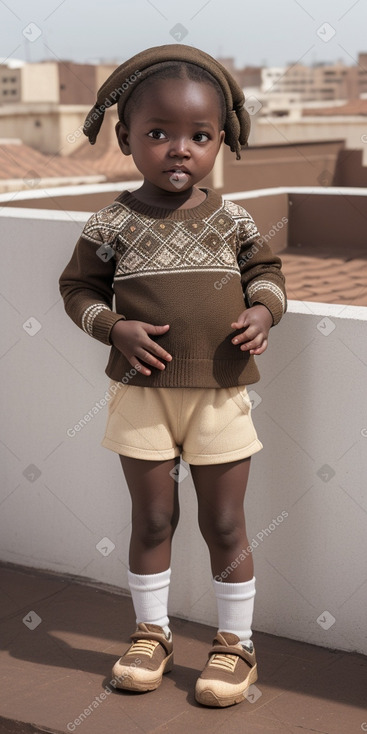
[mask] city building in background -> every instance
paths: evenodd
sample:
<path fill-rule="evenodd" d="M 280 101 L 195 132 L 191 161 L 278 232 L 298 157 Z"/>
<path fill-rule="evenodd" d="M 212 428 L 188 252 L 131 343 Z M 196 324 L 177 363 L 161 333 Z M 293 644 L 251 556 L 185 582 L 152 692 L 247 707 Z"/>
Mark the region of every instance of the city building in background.
<path fill-rule="evenodd" d="M 62 62 L 46 61 L 34 63 L 28 63 L 13 60 L 10 65 L 0 64 L 0 104 L 11 104 L 15 102 L 26 103 L 40 103 L 44 102 L 62 105 L 72 104 L 89 105 L 94 104 L 96 93 L 100 86 L 116 67 L 115 65 L 103 65 L 81 64 L 68 61 Z"/>
<path fill-rule="evenodd" d="M 208 183 L 221 192 L 284 185 L 330 185 L 367 186 L 367 52 L 358 54 L 358 63 L 349 67 L 341 63 L 306 66 L 297 63 L 284 67 L 262 67 L 248 66 L 237 70 L 233 57 L 218 59 L 231 73 L 245 91 L 247 108 L 251 116 L 251 131 L 248 149 L 238 163 L 225 147 L 221 151 Z M 48 61 L 29 63 L 14 59 L 0 63 L 0 191 L 10 191 L 31 186 L 35 188 L 54 181 L 56 185 L 76 182 L 140 180 L 140 176 L 131 157 L 122 156 L 116 147 L 115 126 L 117 118 L 115 107 L 105 112 L 105 121 L 95 146 L 91 146 L 82 131 L 85 116 L 95 101 L 98 89 L 118 64 L 82 64 L 69 61 Z"/>

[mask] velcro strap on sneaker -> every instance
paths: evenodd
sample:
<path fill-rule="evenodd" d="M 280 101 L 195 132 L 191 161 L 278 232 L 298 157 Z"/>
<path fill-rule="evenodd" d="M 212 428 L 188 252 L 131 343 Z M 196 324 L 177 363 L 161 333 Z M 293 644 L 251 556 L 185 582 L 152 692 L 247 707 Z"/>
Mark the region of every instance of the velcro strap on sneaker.
<path fill-rule="evenodd" d="M 173 646 L 172 641 L 168 641 L 165 637 L 164 634 L 156 633 L 152 631 L 146 631 L 138 630 L 129 636 L 132 641 L 140 639 L 148 639 L 152 640 L 157 641 L 162 645 L 169 655 L 172 651 Z"/>
<path fill-rule="evenodd" d="M 251 665 L 253 665 L 253 654 L 241 647 L 233 646 L 216 645 L 208 652 L 209 656 L 217 654 L 236 655 L 241 658 L 246 662 Z"/>

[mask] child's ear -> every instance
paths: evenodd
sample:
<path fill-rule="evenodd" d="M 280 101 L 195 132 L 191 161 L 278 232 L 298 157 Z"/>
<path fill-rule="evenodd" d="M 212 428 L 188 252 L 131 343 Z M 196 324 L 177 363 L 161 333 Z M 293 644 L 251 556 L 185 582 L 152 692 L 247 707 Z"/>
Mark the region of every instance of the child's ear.
<path fill-rule="evenodd" d="M 225 135 L 225 131 L 223 130 L 220 131 L 219 140 L 219 146 L 218 151 L 224 141 Z"/>
<path fill-rule="evenodd" d="M 115 130 L 119 146 L 123 154 L 127 156 L 132 154 L 131 153 L 129 141 L 129 133 L 127 127 L 120 121 L 118 121 L 115 126 Z"/>

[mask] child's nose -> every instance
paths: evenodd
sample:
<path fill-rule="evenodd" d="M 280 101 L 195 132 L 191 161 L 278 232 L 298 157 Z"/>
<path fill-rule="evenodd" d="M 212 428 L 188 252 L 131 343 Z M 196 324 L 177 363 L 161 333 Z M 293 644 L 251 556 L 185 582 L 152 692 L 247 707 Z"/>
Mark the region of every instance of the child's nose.
<path fill-rule="evenodd" d="M 172 140 L 169 154 L 173 157 L 186 157 L 190 156 L 190 149 L 189 142 L 186 137 L 183 137 Z"/>

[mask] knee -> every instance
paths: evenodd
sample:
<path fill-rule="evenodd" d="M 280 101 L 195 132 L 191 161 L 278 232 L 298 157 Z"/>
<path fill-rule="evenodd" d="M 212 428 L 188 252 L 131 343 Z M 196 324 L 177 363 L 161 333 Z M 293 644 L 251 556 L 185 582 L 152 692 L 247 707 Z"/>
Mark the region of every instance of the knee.
<path fill-rule="evenodd" d="M 199 524 L 202 535 L 209 546 L 216 546 L 226 550 L 230 550 L 237 547 L 241 540 L 245 531 L 245 527 L 244 518 L 239 518 L 237 514 L 227 513 L 216 516 L 205 515 L 207 516 L 199 519 Z"/>
<path fill-rule="evenodd" d="M 162 543 L 172 536 L 174 530 L 170 515 L 162 511 L 156 510 L 158 511 L 151 511 L 144 516 L 141 515 L 133 520 L 133 533 L 139 537 L 141 543 L 148 548 L 152 548 Z"/>

